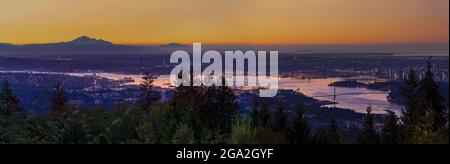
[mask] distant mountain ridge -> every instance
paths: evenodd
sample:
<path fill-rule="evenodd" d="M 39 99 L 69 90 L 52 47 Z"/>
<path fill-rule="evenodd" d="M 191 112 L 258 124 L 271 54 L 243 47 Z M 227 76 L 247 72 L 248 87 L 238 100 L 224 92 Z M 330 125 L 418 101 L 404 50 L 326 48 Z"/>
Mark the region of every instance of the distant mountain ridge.
<path fill-rule="evenodd" d="M 173 48 L 180 48 L 187 47 L 187 45 L 182 44 L 173 42 L 168 44 L 162 45 L 160 45 L 160 47 Z"/>
<path fill-rule="evenodd" d="M 82 36 L 77 38 L 70 41 L 64 42 L 53 43 L 37 44 L 31 44 L 17 45 L 6 43 L 0 43 L 0 55 L 28 54 L 38 55 L 41 54 L 129 54 L 156 53 L 167 50 L 166 49 L 187 47 L 181 44 L 175 43 L 170 43 L 165 45 L 157 46 L 139 46 L 127 45 L 115 44 L 109 41 L 98 39 L 93 38 L 86 36 Z"/>
<path fill-rule="evenodd" d="M 100 39 L 95 39 L 85 36 L 83 36 L 78 38 L 73 40 L 74 41 L 66 42 L 70 44 L 89 45 L 113 45 L 113 43 L 111 42 Z"/>
<path fill-rule="evenodd" d="M 34 44 L 14 45 L 20 47 L 39 46 L 111 46 L 115 45 L 111 42 L 100 39 L 97 39 L 85 36 L 81 36 L 73 40 L 65 42 L 52 43 Z M 6 44 L 8 44 L 7 42 Z"/>

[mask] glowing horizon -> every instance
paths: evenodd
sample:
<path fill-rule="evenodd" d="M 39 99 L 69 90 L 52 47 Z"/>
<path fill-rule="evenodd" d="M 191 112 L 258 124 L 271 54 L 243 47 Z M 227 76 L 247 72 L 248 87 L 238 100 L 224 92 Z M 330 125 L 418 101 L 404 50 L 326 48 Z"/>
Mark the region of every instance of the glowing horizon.
<path fill-rule="evenodd" d="M 210 44 L 275 44 L 286 45 L 309 44 L 397 44 L 420 43 L 448 43 L 449 29 L 449 0 L 370 0 L 366 1 L 356 0 L 283 0 L 279 1 L 263 0 L 234 0 L 220 1 L 198 0 L 187 1 L 181 0 L 132 0 L 128 1 L 112 0 L 81 0 L 77 1 L 67 0 L 42 0 L 38 1 L 20 0 L 0 0 L 2 4 L 0 8 L 0 42 L 17 44 L 44 43 L 67 41 L 85 35 L 106 40 L 120 44 L 148 45 L 174 42 L 188 44 L 195 42 L 200 42 Z"/>

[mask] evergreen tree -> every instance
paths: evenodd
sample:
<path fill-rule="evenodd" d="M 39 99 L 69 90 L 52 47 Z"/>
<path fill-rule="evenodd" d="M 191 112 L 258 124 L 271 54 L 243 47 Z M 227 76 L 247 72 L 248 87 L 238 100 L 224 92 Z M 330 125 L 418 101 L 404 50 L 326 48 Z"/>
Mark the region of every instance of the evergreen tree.
<path fill-rule="evenodd" d="M 4 115 L 8 116 L 14 113 L 17 113 L 22 111 L 22 107 L 18 98 L 14 95 L 13 94 L 8 81 L 4 81 L 2 87 L 0 91 L 0 115 Z"/>
<path fill-rule="evenodd" d="M 252 127 L 250 122 L 241 120 L 240 118 L 236 118 L 234 121 L 232 131 L 230 135 L 229 143 L 232 144 L 256 144 L 256 133 L 254 128 Z"/>
<path fill-rule="evenodd" d="M 265 128 L 269 127 L 270 123 L 271 114 L 270 113 L 269 105 L 267 101 L 268 100 L 263 100 L 265 101 L 262 101 L 260 114 L 259 117 L 260 117 L 259 120 L 261 122 L 260 125 Z"/>
<path fill-rule="evenodd" d="M 280 103 L 278 103 L 276 111 L 274 115 L 273 128 L 274 131 L 279 134 L 286 134 L 286 133 L 289 128 L 289 124 L 287 119 L 287 115 L 285 111 L 284 106 Z"/>
<path fill-rule="evenodd" d="M 258 144 L 285 144 L 287 143 L 287 139 L 284 135 L 274 132 L 272 128 L 260 126 L 257 130 L 257 136 Z"/>
<path fill-rule="evenodd" d="M 214 115 L 213 111 L 205 110 L 208 105 L 204 102 L 212 102 L 213 95 L 206 97 L 205 96 L 207 92 L 204 87 L 197 86 L 193 86 L 193 79 L 192 68 L 190 73 L 180 72 L 178 75 L 178 79 L 179 86 L 175 88 L 171 103 L 173 110 L 175 119 L 181 122 L 184 122 L 189 124 L 195 132 L 195 137 L 199 140 L 202 129 L 207 128 L 214 128 L 210 126 L 212 126 L 214 119 L 210 119 Z M 191 86 L 184 86 L 183 83 L 187 83 Z M 209 119 L 205 119 L 205 117 L 210 117 Z M 214 125 L 217 126 L 217 124 Z"/>
<path fill-rule="evenodd" d="M 202 136 L 200 142 L 200 144 L 220 144 L 225 142 L 223 142 L 224 138 L 223 135 L 220 134 L 219 131 L 215 130 L 203 129 L 202 133 L 201 131 Z"/>
<path fill-rule="evenodd" d="M 23 134 L 22 134 L 26 141 L 26 143 L 37 144 L 56 144 L 61 143 L 61 138 L 62 138 L 56 123 L 47 117 L 41 116 L 43 117 L 38 117 L 27 120 L 23 128 Z"/>
<path fill-rule="evenodd" d="M 225 77 L 222 77 L 222 86 L 218 87 L 217 93 L 215 97 L 216 99 L 217 104 L 212 107 L 216 106 L 218 108 L 210 108 L 206 110 L 211 110 L 215 111 L 216 121 L 217 119 L 216 125 L 220 125 L 218 127 L 222 132 L 227 133 L 231 132 L 231 127 L 233 122 L 233 118 L 236 116 L 238 107 L 234 93 L 231 88 L 226 85 Z"/>
<path fill-rule="evenodd" d="M 435 115 L 434 111 L 428 110 L 424 116 L 418 120 L 418 123 L 411 127 L 410 126 L 410 130 L 407 142 L 409 144 L 436 144 L 440 142 L 439 137 L 437 133 L 433 131 L 433 126 Z M 446 139 L 448 143 L 448 135 Z"/>
<path fill-rule="evenodd" d="M 172 142 L 172 143 L 177 144 L 194 144 L 195 142 L 195 137 L 192 128 L 188 127 L 189 126 L 183 123 L 179 125 L 178 126 L 173 137 Z"/>
<path fill-rule="evenodd" d="M 179 80 L 175 82 L 181 84 L 175 88 L 174 91 L 172 98 L 170 102 L 174 119 L 180 122 L 190 123 L 192 126 L 194 121 L 193 115 L 196 102 L 193 101 L 197 101 L 196 97 L 198 97 L 195 92 L 193 87 L 191 86 L 184 86 L 183 83 L 189 79 L 187 78 L 188 74 L 183 72 L 178 73 L 178 78 Z"/>
<path fill-rule="evenodd" d="M 400 130 L 398 123 L 398 119 L 396 114 L 393 112 L 388 110 L 388 115 L 384 124 L 384 125 L 381 137 L 383 145 L 384 144 L 399 144 L 401 143 Z"/>
<path fill-rule="evenodd" d="M 234 93 L 230 87 L 226 86 L 224 77 L 222 80 L 222 85 L 220 86 L 213 85 L 208 87 L 206 86 L 201 86 L 195 87 L 194 94 L 195 94 L 192 100 L 195 104 L 196 107 L 193 109 L 193 113 L 192 115 L 194 124 L 194 128 L 198 128 L 198 133 L 200 133 L 206 129 L 213 131 L 219 132 L 221 134 L 227 134 L 231 132 L 232 128 L 233 119 L 237 112 L 237 104 L 236 99 Z M 197 135 L 198 139 L 202 136 Z"/>
<path fill-rule="evenodd" d="M 375 128 L 374 121 L 374 115 L 370 112 L 372 112 L 372 108 L 370 105 L 367 109 L 367 113 L 364 120 L 365 121 L 363 130 L 359 136 L 358 140 L 359 144 L 379 144 L 380 142 L 380 140 Z"/>
<path fill-rule="evenodd" d="M 51 97 L 50 98 L 51 103 L 50 107 L 50 111 L 52 114 L 56 114 L 66 112 L 69 104 L 68 103 L 69 100 L 67 96 L 66 95 L 61 82 L 57 82 L 53 90 L 53 93 Z"/>
<path fill-rule="evenodd" d="M 310 141 L 311 144 L 330 144 L 329 141 L 329 137 L 328 139 L 327 132 L 323 129 L 321 129 L 317 131 L 312 137 Z"/>
<path fill-rule="evenodd" d="M 0 144 L 6 144 L 10 142 L 9 140 L 9 136 L 6 129 L 2 126 L 4 126 L 1 121 L 0 119 Z"/>
<path fill-rule="evenodd" d="M 149 144 L 157 143 L 156 142 L 156 138 L 153 126 L 150 122 L 146 121 L 142 121 L 144 122 L 140 125 L 136 127 L 136 130 L 138 137 L 140 143 Z"/>
<path fill-rule="evenodd" d="M 153 84 L 155 77 L 151 75 L 150 74 L 149 72 L 145 72 L 143 78 L 142 76 L 142 81 L 140 85 L 140 89 L 142 93 L 140 94 L 139 99 L 137 102 L 137 105 L 143 110 L 148 110 L 151 106 L 152 105 L 156 103 L 161 100 L 161 95 L 154 89 L 154 85 Z"/>
<path fill-rule="evenodd" d="M 419 120 L 425 115 L 425 109 L 421 102 L 421 101 L 417 92 L 418 82 L 415 71 L 411 69 L 410 69 L 407 76 L 404 81 L 405 81 L 404 84 L 401 89 L 401 93 L 403 96 L 405 100 L 405 109 L 403 113 L 402 121 L 405 126 L 406 130 L 410 127 L 408 126 L 414 126 L 417 122 Z"/>
<path fill-rule="evenodd" d="M 343 142 L 343 140 L 340 132 L 339 129 L 337 121 L 334 118 L 333 120 L 332 118 L 331 123 L 328 129 L 327 136 L 327 140 L 328 144 L 342 144 Z"/>
<path fill-rule="evenodd" d="M 81 144 L 86 143 L 86 135 L 84 127 L 83 129 L 83 124 L 80 122 L 81 118 L 80 118 L 76 115 L 71 115 L 65 118 L 58 118 L 54 120 L 54 122 L 57 128 L 60 137 L 60 141 L 58 141 L 62 144 Z"/>
<path fill-rule="evenodd" d="M 434 112 L 434 116 L 433 131 L 437 131 L 441 128 L 445 128 L 447 123 L 447 115 L 446 111 L 445 102 L 443 98 L 440 93 L 439 87 L 437 85 L 434 80 L 433 67 L 431 63 L 431 57 L 428 61 L 426 75 L 425 73 L 425 78 L 423 79 L 419 82 L 418 91 L 419 95 L 427 109 L 431 110 Z"/>
<path fill-rule="evenodd" d="M 310 143 L 311 137 L 310 130 L 307 119 L 305 118 L 303 106 L 302 105 L 298 105 L 300 106 L 298 107 L 295 119 L 293 122 L 292 129 L 292 137 L 291 142 L 295 144 L 306 144 Z"/>
<path fill-rule="evenodd" d="M 259 118 L 260 118 L 259 110 L 259 106 L 258 97 L 257 99 L 256 95 L 252 101 L 251 108 L 251 120 L 252 126 L 256 128 L 257 127 L 258 127 L 260 122 Z"/>

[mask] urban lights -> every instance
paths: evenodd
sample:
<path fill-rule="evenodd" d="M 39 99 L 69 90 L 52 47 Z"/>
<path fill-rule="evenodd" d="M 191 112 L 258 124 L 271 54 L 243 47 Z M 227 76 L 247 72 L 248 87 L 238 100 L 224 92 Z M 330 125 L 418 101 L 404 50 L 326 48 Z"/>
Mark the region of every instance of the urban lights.
<path fill-rule="evenodd" d="M 173 68 L 170 78 L 172 85 L 177 86 L 181 85 L 186 86 L 198 86 L 202 85 L 209 86 L 215 85 L 218 86 L 223 85 L 241 87 L 259 87 L 259 97 L 275 97 L 278 91 L 278 51 L 270 51 L 269 75 L 267 75 L 267 51 L 246 51 L 245 53 L 241 51 L 225 51 L 225 61 L 223 61 L 222 56 L 218 51 L 208 51 L 203 54 L 202 53 L 201 43 L 193 43 L 193 57 L 192 62 L 188 52 L 181 50 L 173 52 L 171 56 L 170 63 L 178 63 L 178 65 Z M 202 64 L 211 64 L 203 70 L 202 69 Z M 223 82 L 222 77 L 226 80 L 224 85 Z M 225 66 L 225 71 L 223 71 L 223 63 Z M 182 76 L 178 76 L 181 72 Z M 192 73 L 191 77 L 188 73 Z M 244 66 L 247 65 L 247 70 Z"/>

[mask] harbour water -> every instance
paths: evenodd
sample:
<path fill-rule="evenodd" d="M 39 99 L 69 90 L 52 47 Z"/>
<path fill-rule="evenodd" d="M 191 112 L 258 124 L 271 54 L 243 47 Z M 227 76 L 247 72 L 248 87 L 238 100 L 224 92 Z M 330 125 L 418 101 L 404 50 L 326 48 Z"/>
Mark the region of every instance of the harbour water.
<path fill-rule="evenodd" d="M 388 93 L 384 91 L 374 90 L 363 88 L 330 87 L 329 84 L 335 82 L 343 80 L 343 78 L 330 78 L 308 79 L 307 80 L 291 78 L 279 78 L 279 89 L 295 90 L 307 96 L 320 100 L 334 101 L 338 104 L 332 105 L 327 105 L 330 107 L 337 106 L 335 107 L 350 109 L 360 113 L 366 113 L 367 108 L 370 104 L 373 110 L 373 113 L 386 113 L 386 110 L 390 110 L 400 114 L 401 112 L 402 106 L 397 104 L 391 103 L 387 100 Z M 114 80 L 120 80 L 126 78 L 130 78 L 134 81 L 126 84 L 129 85 L 136 85 L 140 84 L 142 75 L 131 75 L 107 73 L 96 73 L 95 75 L 97 76 Z M 154 85 L 164 88 L 170 88 L 170 75 L 161 75 L 154 81 Z M 92 73 L 70 73 L 74 76 L 80 76 L 93 75 Z M 334 96 L 336 90 L 336 100 Z"/>
<path fill-rule="evenodd" d="M 388 102 L 387 98 L 388 94 L 386 91 L 373 90 L 362 88 L 332 87 L 328 84 L 343 80 L 343 78 L 332 78 L 306 79 L 284 78 L 279 78 L 279 88 L 281 89 L 294 90 L 310 97 L 320 100 L 334 101 L 338 104 L 328 105 L 330 107 L 335 106 L 339 108 L 344 108 L 353 110 L 360 113 L 365 113 L 368 106 L 370 105 L 373 109 L 373 113 L 386 113 L 386 110 L 390 110 L 400 114 L 403 106 Z M 142 75 L 121 74 L 115 73 L 70 73 L 48 72 L 20 71 L 0 71 L 0 73 L 22 73 L 45 74 L 61 74 L 80 77 L 87 76 L 95 76 L 101 78 L 105 78 L 113 80 L 121 80 L 128 79 L 124 85 L 139 85 L 142 79 Z M 160 75 L 154 80 L 154 85 L 164 88 L 170 88 L 170 75 Z"/>

